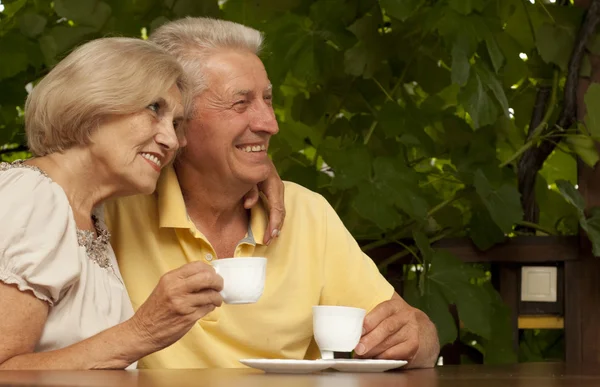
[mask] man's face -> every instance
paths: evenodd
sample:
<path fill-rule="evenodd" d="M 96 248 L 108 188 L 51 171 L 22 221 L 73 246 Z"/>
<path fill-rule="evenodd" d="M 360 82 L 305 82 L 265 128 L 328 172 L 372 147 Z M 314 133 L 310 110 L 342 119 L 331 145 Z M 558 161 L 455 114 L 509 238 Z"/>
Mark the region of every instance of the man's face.
<path fill-rule="evenodd" d="M 231 50 L 223 50 L 209 57 L 204 67 L 207 78 L 207 90 L 196 98 L 194 102 L 196 115 L 189 124 L 187 135 L 188 144 L 183 153 L 182 157 L 191 162 L 194 168 L 222 184 L 235 185 L 253 185 L 264 180 L 269 174 L 271 166 L 267 153 L 270 137 L 279 131 L 272 105 L 272 86 L 262 63 L 256 55 L 247 51 Z"/>

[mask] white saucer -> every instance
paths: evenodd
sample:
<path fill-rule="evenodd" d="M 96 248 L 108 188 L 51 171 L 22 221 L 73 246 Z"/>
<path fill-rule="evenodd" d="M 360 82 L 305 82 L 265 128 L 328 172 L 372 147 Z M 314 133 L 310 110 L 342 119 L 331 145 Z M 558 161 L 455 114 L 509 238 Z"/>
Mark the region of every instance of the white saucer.
<path fill-rule="evenodd" d="M 407 364 L 407 361 L 401 360 L 390 360 L 368 359 L 337 359 L 332 361 L 333 363 L 332 368 L 339 371 L 346 372 L 382 372 L 401 367 Z"/>
<path fill-rule="evenodd" d="M 250 367 L 262 370 L 268 373 L 310 373 L 324 370 L 333 366 L 334 364 L 334 360 L 302 360 L 280 359 L 241 359 L 239 362 Z"/>

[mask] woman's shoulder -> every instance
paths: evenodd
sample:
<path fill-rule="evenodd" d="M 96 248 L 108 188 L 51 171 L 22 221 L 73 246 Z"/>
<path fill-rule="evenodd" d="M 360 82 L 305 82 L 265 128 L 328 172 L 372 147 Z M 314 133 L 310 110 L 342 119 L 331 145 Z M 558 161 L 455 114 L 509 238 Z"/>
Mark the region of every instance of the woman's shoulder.
<path fill-rule="evenodd" d="M 12 163 L 0 162 L 0 215 L 1 223 L 7 226 L 18 227 L 25 229 L 42 229 L 48 227 L 65 227 L 70 226 L 71 210 L 67 197 L 61 187 L 55 183 L 41 170 L 22 161 L 17 161 Z"/>

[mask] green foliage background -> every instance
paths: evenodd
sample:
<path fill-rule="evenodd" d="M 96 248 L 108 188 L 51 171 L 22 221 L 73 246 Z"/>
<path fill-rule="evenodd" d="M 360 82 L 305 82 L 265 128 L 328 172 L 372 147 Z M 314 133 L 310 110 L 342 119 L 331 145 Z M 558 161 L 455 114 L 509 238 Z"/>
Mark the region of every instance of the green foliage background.
<path fill-rule="evenodd" d="M 275 90 L 275 107 L 282 131 L 272 140 L 271 154 L 283 177 L 326 195 L 366 251 L 392 241 L 402 246 L 402 251 L 379 263 L 382 271 L 401 256 L 413 256 L 413 264 L 405 267 L 404 298 L 429 314 L 438 327 L 441 345 L 454 341 L 459 333 L 448 310 L 448 304 L 456 304 L 463 325 L 462 340 L 482 352 L 486 363 L 515 362 L 507 312 L 483 267 L 464 264 L 450 253 L 430 247 L 433 242 L 449 236 L 469 236 L 480 249 L 486 249 L 516 234 L 515 225 L 533 226 L 540 235 L 577 233 L 578 222 L 589 232 L 595 244 L 600 235 L 596 212 L 586 219 L 582 199 L 575 188 L 575 154 L 593 166 L 599 158 L 593 146 L 600 133 L 600 118 L 595 110 L 576 128 L 551 128 L 566 138 L 548 160 L 537 179 L 536 196 L 542 212 L 538 225 L 524 224 L 515 171 L 518 158 L 527 149 L 545 139 L 542 135 L 526 140 L 538 85 L 552 85 L 556 96 L 547 112 L 545 124 L 551 127 L 560 110 L 567 66 L 584 11 L 569 4 L 517 0 L 208 0 L 3 0 L 4 9 L 0 14 L 0 152 L 3 160 L 25 157 L 22 110 L 28 89 L 77 44 L 104 35 L 144 37 L 163 22 L 186 16 L 213 16 L 243 23 L 265 31 L 267 40 L 263 58 Z M 586 97 L 587 105 L 600 103 L 600 88 L 592 86 Z M 594 39 L 587 49 L 600 52 L 600 40 Z M 589 74 L 590 66 L 586 58 L 582 71 Z"/>

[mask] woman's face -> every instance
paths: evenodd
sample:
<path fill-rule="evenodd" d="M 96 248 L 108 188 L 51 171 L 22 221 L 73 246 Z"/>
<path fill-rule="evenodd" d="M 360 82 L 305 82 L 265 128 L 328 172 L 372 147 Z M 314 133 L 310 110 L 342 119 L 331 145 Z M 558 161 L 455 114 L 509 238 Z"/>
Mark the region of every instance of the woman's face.
<path fill-rule="evenodd" d="M 104 121 L 92 135 L 90 147 L 95 162 L 98 167 L 97 171 L 114 183 L 119 196 L 139 194 L 149 194 L 154 191 L 161 169 L 171 162 L 180 144 L 176 131 L 177 126 L 183 121 L 183 108 L 181 102 L 181 94 L 177 86 L 173 85 L 170 89 L 157 97 L 154 102 L 139 112 L 121 116 L 114 116 Z"/>

